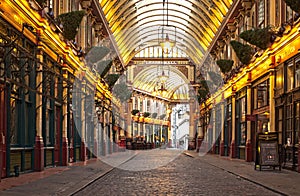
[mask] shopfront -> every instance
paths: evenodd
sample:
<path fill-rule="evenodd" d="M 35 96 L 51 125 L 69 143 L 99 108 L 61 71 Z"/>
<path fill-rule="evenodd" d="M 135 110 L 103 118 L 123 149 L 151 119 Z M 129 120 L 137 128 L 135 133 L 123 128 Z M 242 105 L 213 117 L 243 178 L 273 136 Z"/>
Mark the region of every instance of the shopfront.
<path fill-rule="evenodd" d="M 231 97 L 227 99 L 227 105 L 225 107 L 225 111 L 224 132 L 224 156 L 229 156 L 230 152 L 230 145 L 232 137 L 232 104 Z"/>
<path fill-rule="evenodd" d="M 298 156 L 299 145 L 300 115 L 300 55 L 296 55 L 279 65 L 276 70 L 276 88 L 275 92 L 276 116 L 276 128 L 279 133 L 279 144 L 281 144 L 282 148 L 283 167 L 289 168 L 297 171 L 299 165 Z"/>
<path fill-rule="evenodd" d="M 235 107 L 236 114 L 235 119 L 236 125 L 235 123 L 236 128 L 236 132 L 235 136 L 236 136 L 235 140 L 236 142 L 237 158 L 241 159 L 245 159 L 245 148 L 247 137 L 246 115 L 247 102 L 246 97 L 246 88 L 244 88 L 242 89 L 236 93 L 236 109 Z"/>

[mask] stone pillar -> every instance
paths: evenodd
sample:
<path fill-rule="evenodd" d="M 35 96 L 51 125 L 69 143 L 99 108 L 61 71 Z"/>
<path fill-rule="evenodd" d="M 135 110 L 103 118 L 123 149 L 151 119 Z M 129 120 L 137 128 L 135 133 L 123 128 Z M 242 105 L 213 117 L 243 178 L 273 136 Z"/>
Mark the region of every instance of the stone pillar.
<path fill-rule="evenodd" d="M 270 132 L 275 132 L 275 101 L 274 97 L 275 81 L 275 75 L 273 66 L 270 66 L 269 77 L 269 85 L 270 83 L 269 92 L 269 96 L 270 94 L 269 101 L 269 107 L 270 109 L 269 114 Z"/>
<path fill-rule="evenodd" d="M 232 158 L 236 158 L 236 151 L 235 138 L 235 134 L 236 136 L 235 132 L 236 126 L 235 128 L 236 121 L 236 117 L 235 119 L 236 113 L 236 103 L 235 92 L 233 89 L 232 96 L 232 137 L 230 143 L 230 157 Z M 234 86 L 233 88 L 235 88 Z"/>
<path fill-rule="evenodd" d="M 132 138 L 133 140 L 132 136 L 133 132 L 131 112 L 133 108 L 132 105 L 133 107 L 132 99 L 130 99 L 127 104 L 128 104 L 127 111 L 127 119 L 126 117 L 127 124 L 126 122 L 127 126 L 127 131 L 126 138 Z"/>
<path fill-rule="evenodd" d="M 68 156 L 69 158 L 68 151 L 68 139 L 67 135 L 68 123 L 68 119 L 67 115 L 68 115 L 67 107 L 68 109 L 67 105 L 68 103 L 66 99 L 63 103 L 62 109 L 63 115 L 62 132 L 62 160 L 61 162 L 62 166 L 67 166 L 68 162 Z M 63 97 L 67 97 L 68 95 L 68 90 L 67 88 L 63 88 Z M 68 73 L 66 72 L 63 77 L 66 79 L 68 78 Z M 67 86 L 67 85 L 66 81 L 63 81 L 63 86 Z"/>
<path fill-rule="evenodd" d="M 212 141 L 211 139 L 212 143 L 210 144 L 208 145 L 210 145 L 210 149 L 211 153 L 215 154 L 216 150 L 215 147 L 216 149 L 216 108 L 214 104 L 212 111 L 212 117 L 213 121 L 212 128 Z"/>
<path fill-rule="evenodd" d="M 221 106 L 221 132 L 220 147 L 220 156 L 224 156 L 225 154 L 225 147 L 224 143 L 225 133 L 225 128 L 224 124 L 225 120 L 225 107 L 226 101 L 225 103 L 223 99 L 221 103 L 220 102 Z"/>
<path fill-rule="evenodd" d="M 195 101 L 192 99 L 190 99 L 189 103 L 190 111 L 189 128 L 189 132 L 188 149 L 191 150 L 195 150 L 196 146 L 195 145 L 195 130 L 194 123 L 195 107 Z"/>
<path fill-rule="evenodd" d="M 81 132 L 81 153 L 80 157 L 81 161 L 85 161 L 87 159 L 86 148 L 85 138 L 86 128 L 85 110 L 85 98 L 84 98 L 86 91 L 85 92 L 86 85 L 86 81 L 82 81 L 82 86 L 81 93 L 82 91 L 82 96 L 80 100 L 81 100 Z"/>
<path fill-rule="evenodd" d="M 247 132 L 246 149 L 246 153 L 245 151 L 246 157 L 246 161 L 249 162 L 253 161 L 253 143 L 252 143 L 254 138 L 251 138 L 252 127 L 251 126 L 251 121 L 247 121 L 246 124 L 247 128 Z M 251 115 L 252 113 L 252 107 L 251 103 L 252 101 L 251 84 L 251 73 L 248 73 L 248 81 L 249 82 L 247 86 L 247 108 L 246 113 L 247 115 Z"/>
<path fill-rule="evenodd" d="M 43 171 L 44 169 L 44 145 L 42 135 L 42 96 L 40 93 L 36 93 L 36 134 L 35 138 L 34 157 L 34 170 L 37 171 Z M 43 78 L 42 69 L 43 71 L 42 65 L 38 64 L 36 75 L 36 83 L 39 84 L 42 82 Z M 43 55 L 42 48 L 39 48 L 39 53 L 37 56 L 40 62 L 43 62 Z M 37 92 L 42 92 L 42 85 L 38 85 L 37 90 Z"/>

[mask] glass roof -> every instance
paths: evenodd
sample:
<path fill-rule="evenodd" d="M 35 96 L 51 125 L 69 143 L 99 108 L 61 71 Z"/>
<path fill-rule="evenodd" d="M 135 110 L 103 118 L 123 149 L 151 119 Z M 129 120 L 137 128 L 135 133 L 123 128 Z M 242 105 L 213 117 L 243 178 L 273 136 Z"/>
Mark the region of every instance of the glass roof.
<path fill-rule="evenodd" d="M 195 65 L 199 65 L 206 52 L 214 38 L 221 24 L 234 0 L 99 0 L 99 2 L 119 51 L 120 57 L 125 67 L 135 58 L 158 58 L 162 57 L 162 53 L 159 42 L 160 38 L 159 32 L 163 27 L 163 32 L 168 34 L 169 40 L 176 43 L 171 53 L 163 55 L 167 58 L 186 58 Z M 156 96 L 173 100 L 189 99 L 189 82 L 183 74 L 175 67 L 169 66 L 169 78 L 164 84 L 168 93 L 161 94 Z M 158 85 L 158 78 L 157 65 L 148 66 L 134 78 L 133 87 L 135 90 L 145 92 L 153 95 L 153 89 Z"/>
<path fill-rule="evenodd" d="M 234 0 L 99 0 L 99 1 L 112 32 L 120 52 L 123 61 L 126 66 L 138 51 L 135 50 L 157 45 L 158 31 L 159 26 L 166 25 L 176 27 L 176 39 L 179 44 L 178 47 L 185 51 L 188 57 L 196 64 L 200 63 L 203 56 L 221 24 L 231 5 Z M 169 33 L 171 39 L 175 39 L 175 31 Z"/>

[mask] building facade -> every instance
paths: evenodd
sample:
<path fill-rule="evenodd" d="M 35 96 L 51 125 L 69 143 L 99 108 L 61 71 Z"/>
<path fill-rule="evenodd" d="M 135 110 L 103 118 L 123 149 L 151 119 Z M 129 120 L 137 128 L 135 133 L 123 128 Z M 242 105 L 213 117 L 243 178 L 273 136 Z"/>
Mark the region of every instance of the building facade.
<path fill-rule="evenodd" d="M 224 83 L 200 104 L 201 116 L 198 123 L 199 130 L 197 150 L 206 147 L 209 152 L 253 162 L 256 158 L 256 150 L 257 134 L 267 132 L 278 132 L 279 152 L 282 166 L 300 172 L 299 141 L 299 98 L 298 94 L 299 78 L 298 72 L 299 62 L 299 14 L 293 6 L 289 6 L 282 0 L 272 2 L 264 0 L 250 1 L 235 1 L 232 11 L 227 15 L 227 21 L 221 28 L 219 36 L 215 37 L 210 49 L 210 57 L 216 61 L 225 59 L 234 61 L 231 70 L 221 73 Z M 246 39 L 242 32 L 253 29 L 268 29 L 272 32 L 265 47 Z M 252 49 L 251 55 L 248 62 L 242 61 L 246 58 L 240 55 L 234 49 L 232 40 L 238 41 L 243 44 L 248 44 Z M 264 37 L 254 37 L 259 41 L 264 42 Z"/>

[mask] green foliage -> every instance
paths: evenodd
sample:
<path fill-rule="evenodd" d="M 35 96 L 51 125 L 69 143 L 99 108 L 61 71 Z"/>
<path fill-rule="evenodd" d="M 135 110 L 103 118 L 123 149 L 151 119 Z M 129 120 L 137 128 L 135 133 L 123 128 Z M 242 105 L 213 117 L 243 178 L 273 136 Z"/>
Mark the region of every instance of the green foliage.
<path fill-rule="evenodd" d="M 145 117 L 149 117 L 150 115 L 150 113 L 148 112 L 144 112 L 143 116 Z"/>
<path fill-rule="evenodd" d="M 166 117 L 166 114 L 161 114 L 159 118 L 162 120 L 163 119 Z"/>
<path fill-rule="evenodd" d="M 135 109 L 134 108 L 131 112 L 132 115 L 135 115 L 139 113 L 139 110 Z"/>
<path fill-rule="evenodd" d="M 119 74 L 108 74 L 106 77 L 106 82 L 108 83 L 109 87 L 113 87 L 115 83 L 116 83 L 120 76 Z"/>
<path fill-rule="evenodd" d="M 243 44 L 235 40 L 232 40 L 230 43 L 237 56 L 242 63 L 246 65 L 248 65 L 250 62 L 254 53 L 253 49 L 249 45 L 245 44 Z"/>
<path fill-rule="evenodd" d="M 234 62 L 233 60 L 223 59 L 219 59 L 221 60 L 217 60 L 216 63 L 220 68 L 221 72 L 225 74 L 225 73 L 229 72 L 232 68 Z"/>
<path fill-rule="evenodd" d="M 157 117 L 157 113 L 152 113 L 152 118 L 156 118 Z"/>
<path fill-rule="evenodd" d="M 294 11 L 298 13 L 300 13 L 300 1 L 298 0 L 284 0 L 287 5 Z"/>
<path fill-rule="evenodd" d="M 274 32 L 270 27 L 267 27 L 263 28 L 256 28 L 249 30 L 244 31 L 238 35 L 240 37 L 249 43 L 258 47 L 264 50 L 268 48 L 271 44 L 271 38 L 273 34 L 274 36 Z"/>
<path fill-rule="evenodd" d="M 110 51 L 109 48 L 102 46 L 98 46 L 96 47 L 92 47 L 87 53 L 86 57 L 85 58 L 86 62 L 90 68 L 93 64 L 98 62 L 104 58 Z"/>
<path fill-rule="evenodd" d="M 113 92 L 118 99 L 120 99 L 121 102 L 124 102 L 131 98 L 131 93 L 129 89 L 128 90 L 128 86 L 124 83 L 118 83 L 120 84 L 116 84 L 113 89 Z"/>
<path fill-rule="evenodd" d="M 72 40 L 74 39 L 76 35 L 82 19 L 85 14 L 85 11 L 81 10 L 79 11 L 74 11 L 66 13 L 59 15 L 57 19 L 58 19 L 59 23 L 63 25 L 63 34 L 64 38 L 68 40 Z"/>
<path fill-rule="evenodd" d="M 103 79 L 104 77 L 108 72 L 110 69 L 112 65 L 112 62 L 110 63 L 105 67 L 103 71 L 100 75 Z"/>

